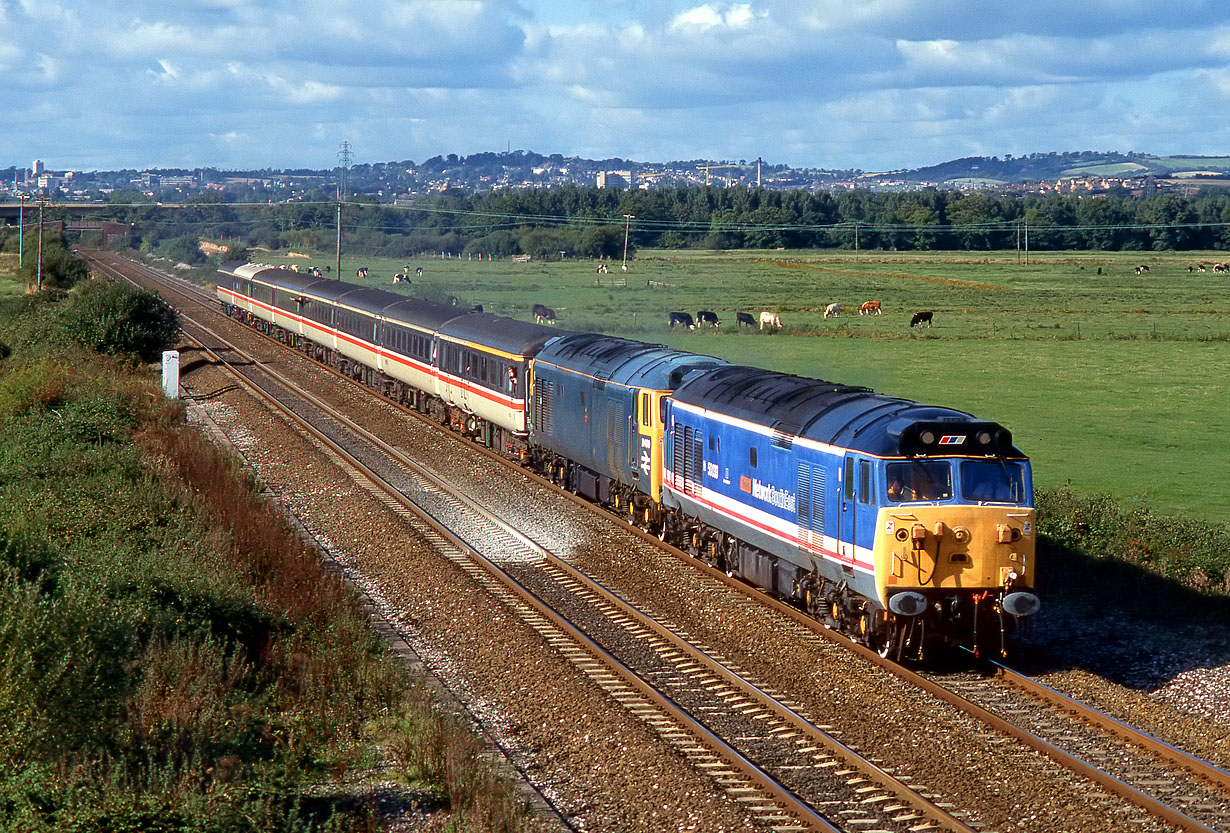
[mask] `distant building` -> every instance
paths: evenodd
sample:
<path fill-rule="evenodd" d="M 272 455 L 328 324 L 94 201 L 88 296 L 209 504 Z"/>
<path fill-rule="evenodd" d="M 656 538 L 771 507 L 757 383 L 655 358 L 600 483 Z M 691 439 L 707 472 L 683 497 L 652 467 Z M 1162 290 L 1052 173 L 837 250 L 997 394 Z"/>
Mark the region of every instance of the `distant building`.
<path fill-rule="evenodd" d="M 619 189 L 626 189 L 630 187 L 632 180 L 631 171 L 601 171 L 597 173 L 596 183 L 596 187 L 600 189 L 606 188 Z"/>
<path fill-rule="evenodd" d="M 35 159 L 32 165 L 32 176 L 37 177 L 44 172 L 44 166 L 41 160 Z"/>

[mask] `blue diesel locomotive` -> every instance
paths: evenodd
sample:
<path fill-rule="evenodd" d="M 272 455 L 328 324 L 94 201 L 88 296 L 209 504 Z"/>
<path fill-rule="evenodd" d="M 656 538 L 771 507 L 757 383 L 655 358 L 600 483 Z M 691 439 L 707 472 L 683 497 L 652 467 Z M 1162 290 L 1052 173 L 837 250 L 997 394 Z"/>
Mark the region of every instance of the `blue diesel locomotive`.
<path fill-rule="evenodd" d="M 712 565 L 787 600 L 886 655 L 916 658 L 937 641 L 1002 655 L 1019 622 L 1040 607 L 1033 586 L 1035 523 L 1029 462 L 1003 427 L 954 410 L 880 395 L 865 389 L 730 364 L 720 359 L 612 336 L 572 332 L 254 264 L 228 264 L 219 275 L 217 294 L 228 312 L 489 448 L 500 451 Z"/>
<path fill-rule="evenodd" d="M 687 379 L 668 402 L 663 497 L 666 535 L 708 562 L 804 607 L 809 613 L 886 654 L 918 656 L 932 637 L 1002 654 L 1019 618 L 1034 613 L 1040 604 L 1032 591 L 1035 521 L 1029 463 L 1004 428 L 957 411 L 879 395 L 869 390 L 746 367 L 728 365 Z"/>

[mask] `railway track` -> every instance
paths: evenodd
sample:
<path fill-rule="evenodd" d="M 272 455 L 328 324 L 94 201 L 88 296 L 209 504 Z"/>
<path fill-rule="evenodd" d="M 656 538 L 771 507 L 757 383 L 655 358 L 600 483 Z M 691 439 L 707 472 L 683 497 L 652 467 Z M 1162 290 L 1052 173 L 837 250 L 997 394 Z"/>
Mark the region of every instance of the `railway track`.
<path fill-rule="evenodd" d="M 973 828 L 800 714 L 797 708 L 682 632 L 639 611 L 478 503 L 320 400 L 303 393 L 216 332 L 181 311 L 183 329 L 268 406 L 309 433 L 385 503 L 413 523 L 422 524 L 444 554 L 531 625 L 568 660 L 713 779 L 761 825 L 778 831 L 873 829 L 889 831 L 949 830 L 972 833 Z"/>
<path fill-rule="evenodd" d="M 740 778 L 737 757 L 725 757 L 711 748 L 703 754 L 716 756 L 701 764 L 733 787 L 731 794 L 746 799 L 749 806 L 764 800 L 761 822 L 771 827 L 805 824 L 801 815 L 775 816 L 768 808 L 785 806 L 782 794 L 805 794 L 814 771 L 830 770 L 848 777 L 845 789 L 854 799 L 870 799 L 843 811 L 828 807 L 828 817 L 857 816 L 858 823 L 839 829 L 866 829 L 866 825 L 890 822 L 895 813 L 905 825 L 901 830 L 941 824 L 942 812 L 933 821 L 903 801 L 912 794 L 926 800 L 925 787 L 889 786 L 892 776 L 873 762 L 863 774 L 842 771 L 853 763 L 845 755 L 858 755 L 834 739 L 827 745 L 801 727 L 810 722 L 786 697 L 751 700 L 751 693 L 761 688 L 753 677 L 712 656 L 702 659 L 688 652 L 686 634 L 669 622 L 629 619 L 633 625 L 591 612 L 606 606 L 618 611 L 617 619 L 634 614 L 612 592 L 591 585 L 564 562 L 521 541 L 526 554 L 498 566 L 532 588 L 532 595 L 556 599 L 548 605 L 573 610 L 583 595 L 591 598 L 574 618 L 593 617 L 586 630 L 602 635 L 602 643 L 624 646 L 610 651 L 616 664 L 647 678 L 686 702 L 688 694 L 703 692 L 690 707 L 702 713 L 705 726 L 729 721 L 729 734 L 756 751 L 776 742 L 778 751 L 763 755 L 776 769 L 776 784 L 755 797 Z M 1122 822 L 1137 829 L 1228 830 L 1227 774 L 1002 669 L 989 676 L 921 678 L 850 646 L 876 663 L 1054 761 L 1139 810 L 1117 811 Z M 778 607 L 814 638 L 834 638 L 791 608 Z M 742 719 L 732 713 L 727 719 L 710 711 L 720 699 L 745 706 Z M 678 748 L 698 748 L 695 735 L 677 734 L 678 726 L 659 733 L 678 738 Z M 453 511 L 456 525 L 473 523 L 474 505 Z M 841 794 L 836 782 L 823 782 L 814 788 L 814 795 Z M 878 804 L 890 817 L 884 822 L 866 812 Z M 489 552 L 520 552 L 505 540 Z M 213 298 L 197 290 L 190 291 L 201 303 L 214 304 Z M 962 820 L 949 818 L 950 829 L 964 829 Z M 608 667 L 593 678 L 614 674 Z M 166 280 L 151 270 L 150 279 Z"/>

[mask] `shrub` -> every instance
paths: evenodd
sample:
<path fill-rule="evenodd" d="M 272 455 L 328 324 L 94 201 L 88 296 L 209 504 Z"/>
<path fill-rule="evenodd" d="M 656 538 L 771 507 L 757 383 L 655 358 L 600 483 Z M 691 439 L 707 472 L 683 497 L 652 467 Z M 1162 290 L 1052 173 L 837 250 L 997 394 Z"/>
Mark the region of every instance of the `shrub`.
<path fill-rule="evenodd" d="M 1195 519 L 1157 514 L 1144 505 L 1125 508 L 1108 495 L 1080 495 L 1066 489 L 1037 491 L 1038 530 L 1060 547 L 1098 559 L 1118 560 L 1170 579 L 1192 589 L 1230 594 L 1230 528 Z"/>
<path fill-rule="evenodd" d="M 157 361 L 162 351 L 174 345 L 178 330 L 177 315 L 157 294 L 147 290 L 136 290 L 107 280 L 97 279 L 80 288 L 74 301 L 64 315 L 63 324 L 64 331 L 72 342 L 102 353 L 115 354 L 133 354 L 145 361 Z"/>

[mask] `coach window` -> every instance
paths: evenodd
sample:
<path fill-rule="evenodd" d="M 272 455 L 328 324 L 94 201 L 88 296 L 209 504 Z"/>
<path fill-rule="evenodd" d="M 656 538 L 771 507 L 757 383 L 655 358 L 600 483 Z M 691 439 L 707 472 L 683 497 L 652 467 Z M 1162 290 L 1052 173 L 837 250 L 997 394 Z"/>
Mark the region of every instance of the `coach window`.
<path fill-rule="evenodd" d="M 753 446 L 749 448 L 749 462 L 751 467 L 754 468 L 757 466 L 757 448 Z"/>

